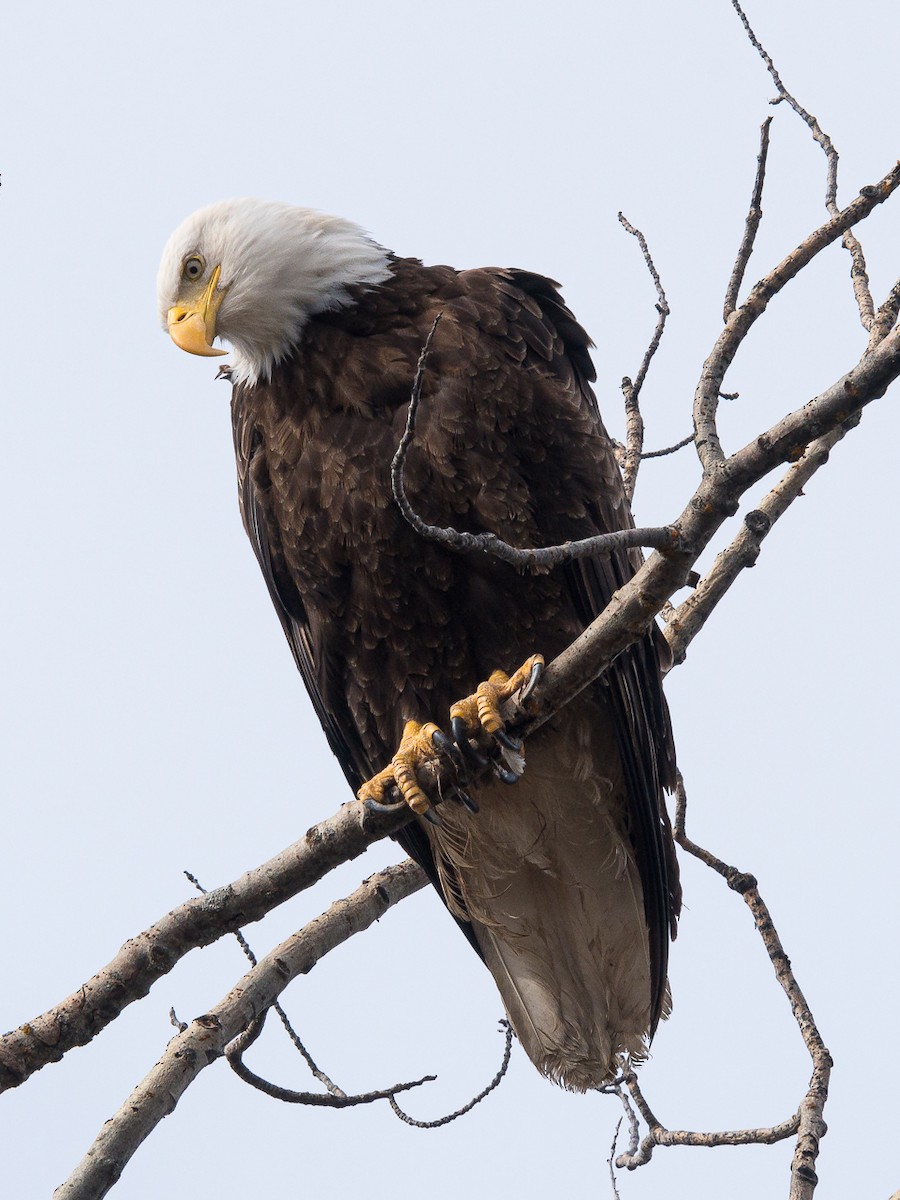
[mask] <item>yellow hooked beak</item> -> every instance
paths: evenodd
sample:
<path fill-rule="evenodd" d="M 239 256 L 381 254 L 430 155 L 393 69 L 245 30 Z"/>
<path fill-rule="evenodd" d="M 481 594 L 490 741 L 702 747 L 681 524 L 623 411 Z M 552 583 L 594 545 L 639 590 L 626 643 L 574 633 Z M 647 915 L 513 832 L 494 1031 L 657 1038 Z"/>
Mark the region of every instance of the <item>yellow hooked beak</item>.
<path fill-rule="evenodd" d="M 217 291 L 217 285 L 220 275 L 220 266 L 216 266 L 205 289 L 196 300 L 176 305 L 169 309 L 167 315 L 168 332 L 177 346 L 190 353 L 203 356 L 217 356 L 227 354 L 226 350 L 212 347 L 212 343 L 216 335 L 216 319 L 225 291 Z"/>

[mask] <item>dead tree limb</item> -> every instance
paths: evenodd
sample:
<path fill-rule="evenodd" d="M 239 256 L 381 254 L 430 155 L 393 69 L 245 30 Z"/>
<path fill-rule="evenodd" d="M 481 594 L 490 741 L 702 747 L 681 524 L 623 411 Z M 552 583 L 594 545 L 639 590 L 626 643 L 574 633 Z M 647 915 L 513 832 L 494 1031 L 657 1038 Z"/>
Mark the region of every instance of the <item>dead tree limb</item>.
<path fill-rule="evenodd" d="M 336 814 L 312 827 L 298 842 L 230 884 L 178 906 L 139 935 L 127 941 L 113 959 L 67 999 L 0 1038 L 0 1091 L 17 1086 L 39 1069 L 62 1058 L 73 1047 L 87 1044 L 129 1004 L 140 998 L 189 951 L 207 945 L 246 924 L 259 920 L 275 907 L 317 882 L 335 866 L 361 855 L 371 843 L 396 831 L 408 820 L 408 815 L 369 814 L 355 801 L 344 805 Z"/>
<path fill-rule="evenodd" d="M 849 228 L 865 219 L 877 205 L 889 198 L 900 184 L 900 164 L 896 164 L 878 184 L 864 187 L 850 204 L 814 231 L 753 287 L 742 305 L 731 314 L 703 366 L 694 401 L 694 420 L 697 450 L 704 470 L 708 472 L 723 464 L 726 458 L 719 439 L 716 421 L 719 399 L 724 377 L 740 346 L 752 326 L 766 310 L 771 300 L 807 265 L 824 249 L 843 235 Z"/>
<path fill-rule="evenodd" d="M 658 272 L 652 257 L 644 234 L 630 223 L 620 211 L 617 218 L 624 229 L 638 240 L 645 263 L 653 281 L 657 294 L 656 308 L 658 317 L 654 332 L 634 380 L 627 376 L 622 379 L 626 421 L 626 446 L 622 465 L 623 483 L 626 498 L 631 505 L 634 495 L 640 463 L 643 457 L 644 424 L 640 406 L 640 394 L 652 360 L 660 345 L 670 311 L 666 295 Z"/>
<path fill-rule="evenodd" d="M 111 1120 L 107 1122 L 70 1178 L 55 1191 L 56 1200 L 100 1200 L 115 1183 L 135 1151 L 161 1120 L 173 1111 L 181 1096 L 200 1071 L 225 1054 L 226 1046 L 271 1005 L 290 980 L 310 970 L 321 957 L 356 933 L 367 928 L 397 902 L 426 884 L 425 875 L 417 865 L 409 861 L 375 874 L 346 899 L 336 902 L 328 911 L 270 952 L 237 983 L 220 1003 L 171 1040 L 159 1062 L 139 1084 Z M 324 1096 L 321 1102 L 328 1103 L 335 1098 Z"/>
<path fill-rule="evenodd" d="M 769 116 L 762 124 L 760 135 L 760 148 L 757 161 L 757 169 L 751 203 L 745 223 L 745 230 L 727 288 L 723 309 L 723 319 L 727 321 L 736 308 L 740 290 L 753 248 L 756 236 L 762 217 L 762 197 L 769 144 L 770 127 L 773 118 Z"/>
<path fill-rule="evenodd" d="M 837 199 L 839 154 L 830 137 L 821 127 L 816 117 L 807 111 L 786 88 L 772 59 L 757 37 L 738 0 L 732 0 L 732 4 L 742 23 L 750 41 L 764 62 L 778 90 L 778 96 L 772 103 L 786 102 L 808 127 L 814 139 L 822 149 L 827 161 L 825 207 L 832 217 L 839 215 Z M 871 330 L 874 317 L 874 307 L 863 249 L 859 241 L 850 229 L 842 236 L 842 245 L 851 255 L 851 280 L 862 326 L 867 331 Z"/>
<path fill-rule="evenodd" d="M 683 780 L 679 774 L 676 795 L 676 814 L 673 831 L 677 844 L 722 877 L 731 889 L 741 895 L 750 910 L 779 982 L 790 1003 L 794 1017 L 813 1063 L 813 1070 L 809 1088 L 797 1112 L 773 1126 L 738 1130 L 700 1132 L 668 1129 L 659 1121 L 643 1093 L 632 1070 L 608 1090 L 618 1092 L 631 1122 L 633 1115 L 621 1083 L 627 1086 L 631 1098 L 647 1126 L 648 1132 L 638 1145 L 636 1128 L 633 1124 L 630 1148 L 616 1159 L 616 1165 L 632 1170 L 647 1163 L 657 1146 L 687 1146 L 714 1147 L 727 1145 L 772 1144 L 796 1135 L 797 1139 L 792 1165 L 789 1200 L 811 1200 L 817 1181 L 815 1166 L 820 1138 L 825 1130 L 823 1114 L 832 1063 L 808 1005 L 799 987 L 769 911 L 761 897 L 755 877 L 727 864 L 689 838 L 685 829 L 687 801 Z"/>

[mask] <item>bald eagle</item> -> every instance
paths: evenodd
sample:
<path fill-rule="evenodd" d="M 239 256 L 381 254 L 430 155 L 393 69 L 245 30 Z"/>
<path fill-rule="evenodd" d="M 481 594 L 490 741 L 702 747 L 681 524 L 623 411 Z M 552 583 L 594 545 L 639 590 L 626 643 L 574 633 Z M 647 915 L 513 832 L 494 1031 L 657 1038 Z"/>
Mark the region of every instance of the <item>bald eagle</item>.
<path fill-rule="evenodd" d="M 425 522 L 473 532 L 491 531 L 520 548 L 554 544 L 631 526 L 619 471 L 591 389 L 590 342 L 551 280 L 519 269 L 458 270 L 395 256 L 347 220 L 288 205 L 244 199 L 214 204 L 190 216 L 173 234 L 163 253 L 158 282 L 161 322 L 179 347 L 200 355 L 222 354 L 214 339 L 230 342 L 233 428 L 242 517 L 286 635 L 329 743 L 354 790 L 390 762 L 409 721 L 446 725 L 448 708 L 500 667 L 510 670 L 537 650 L 550 659 L 571 643 L 634 572 L 641 559 L 633 550 L 575 562 L 543 574 L 525 574 L 481 552 L 455 553 L 415 532 L 391 496 L 390 464 L 403 431 L 419 354 L 439 313 L 422 391 L 422 411 L 405 472 L 407 494 Z M 667 956 L 680 906 L 679 878 L 661 789 L 674 785 L 674 750 L 661 681 L 661 640 L 653 632 L 621 655 L 605 675 L 529 740 L 527 769 L 515 788 L 502 767 L 474 788 L 468 804 L 441 803 L 439 824 L 417 816 L 397 839 L 424 868 L 493 976 L 516 1033 L 540 1072 L 570 1088 L 583 1091 L 607 1082 L 625 1060 L 640 1060 L 668 1003 Z"/>

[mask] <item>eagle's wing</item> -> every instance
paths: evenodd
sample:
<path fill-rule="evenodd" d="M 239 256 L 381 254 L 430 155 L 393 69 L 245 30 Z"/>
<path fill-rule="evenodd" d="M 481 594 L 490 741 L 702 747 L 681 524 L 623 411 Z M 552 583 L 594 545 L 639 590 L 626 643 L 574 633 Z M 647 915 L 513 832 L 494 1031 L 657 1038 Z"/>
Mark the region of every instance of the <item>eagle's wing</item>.
<path fill-rule="evenodd" d="M 342 689 L 329 675 L 330 657 L 316 648 L 316 639 L 301 596 L 285 564 L 280 531 L 269 499 L 271 484 L 264 454 L 241 388 L 235 388 L 232 400 L 232 423 L 238 478 L 239 505 L 243 522 L 295 660 L 329 744 L 354 792 L 375 772 L 377 766 L 366 753 Z M 425 832 L 417 823 L 410 823 L 395 836 L 404 851 L 420 864 L 439 895 L 443 894 L 432 849 Z M 455 919 L 477 954 L 482 954 L 469 923 Z"/>
<path fill-rule="evenodd" d="M 328 657 L 316 653 L 315 639 L 302 598 L 285 564 L 280 532 L 269 501 L 271 482 L 259 437 L 244 400 L 244 390 L 239 387 L 234 390 L 232 405 L 232 423 L 238 475 L 239 500 L 242 519 L 294 657 L 330 746 L 355 791 L 375 768 L 367 759 L 360 741 L 353 736 L 354 725 L 341 690 L 328 679 Z"/>

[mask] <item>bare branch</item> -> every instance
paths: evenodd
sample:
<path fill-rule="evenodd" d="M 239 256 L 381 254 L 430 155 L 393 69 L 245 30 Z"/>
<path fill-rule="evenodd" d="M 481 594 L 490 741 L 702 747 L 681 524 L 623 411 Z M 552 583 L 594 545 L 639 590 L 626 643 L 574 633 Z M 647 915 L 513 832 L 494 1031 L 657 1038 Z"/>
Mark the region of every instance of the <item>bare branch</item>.
<path fill-rule="evenodd" d="M 797 1134 L 797 1142 L 792 1167 L 790 1200 L 810 1200 L 817 1181 L 814 1168 L 820 1138 L 825 1130 L 822 1114 L 827 1094 L 831 1061 L 806 1002 L 798 986 L 768 910 L 759 894 L 755 878 L 727 865 L 711 853 L 690 840 L 685 831 L 687 798 L 682 777 L 678 774 L 674 836 L 679 845 L 723 877 L 731 888 L 742 896 L 750 909 L 779 981 L 790 1002 L 794 1016 L 813 1061 L 813 1071 L 810 1087 L 797 1113 L 772 1127 L 711 1132 L 666 1129 L 654 1114 L 632 1070 L 606 1091 L 615 1091 L 630 1112 L 621 1084 L 623 1080 L 649 1131 L 638 1145 L 637 1128 L 633 1128 L 629 1150 L 616 1158 L 616 1165 L 633 1170 L 649 1161 L 656 1146 L 694 1146 L 709 1147 L 750 1144 L 772 1144 Z"/>
<path fill-rule="evenodd" d="M 876 205 L 883 203 L 900 185 L 900 162 L 878 184 L 864 187 L 859 194 L 846 208 L 810 234 L 784 259 L 756 284 L 742 305 L 732 313 L 703 366 L 694 401 L 694 424 L 698 454 L 705 471 L 709 472 L 722 464 L 726 458 L 717 435 L 716 418 L 722 381 L 740 345 L 755 322 L 767 308 L 769 303 L 809 262 L 853 225 L 858 223 L 870 214 Z"/>
<path fill-rule="evenodd" d="M 304 837 L 266 863 L 246 873 L 232 883 L 179 906 L 124 945 L 112 960 L 66 1000 L 0 1038 L 0 1091 L 16 1086 L 50 1062 L 59 1061 L 70 1048 L 88 1043 L 129 1004 L 144 997 L 155 982 L 174 967 L 184 955 L 265 916 L 267 912 L 313 884 L 342 862 L 358 857 L 372 842 L 394 833 L 409 820 L 410 813 L 369 814 L 355 800 L 309 830 Z"/>
<path fill-rule="evenodd" d="M 674 550 L 652 555 L 626 585 L 615 594 L 606 608 L 572 645 L 549 664 L 527 705 L 527 717 L 516 729 L 525 735 L 596 679 L 622 650 L 648 632 L 653 620 L 672 594 L 686 584 L 694 563 L 725 520 L 734 515 L 743 493 L 781 463 L 798 459 L 809 444 L 852 418 L 861 408 L 879 396 L 900 373 L 900 331 L 894 329 L 875 350 L 865 354 L 856 367 L 807 404 L 781 420 L 713 471 L 706 474 L 674 526 L 680 533 Z"/>
<path fill-rule="evenodd" d="M 346 1093 L 333 1082 L 327 1074 L 320 1069 L 295 1030 L 280 1002 L 275 1001 L 272 1007 L 291 1041 L 306 1063 L 311 1074 L 322 1083 L 332 1096 L 345 1097 Z M 245 955 L 253 966 L 257 966 L 257 958 L 248 941 L 240 930 L 235 930 L 234 936 Z M 192 873 L 185 872 L 186 875 L 202 894 L 207 894 L 207 890 Z M 266 1013 L 260 1018 L 259 1029 L 253 1039 L 253 1041 L 261 1030 Z M 225 1053 L 230 1065 L 234 1065 L 229 1052 L 231 1048 Z M 241 1041 L 239 1037 L 232 1046 Z M 182 1025 L 182 1031 L 188 1026 Z"/>
<path fill-rule="evenodd" d="M 662 284 L 643 233 L 632 225 L 620 211 L 618 218 L 624 229 L 638 240 L 646 264 L 657 292 L 657 304 L 658 320 L 651 340 L 634 381 L 627 376 L 621 381 L 625 402 L 626 426 L 626 446 L 623 468 L 623 484 L 626 497 L 630 505 L 633 498 L 643 448 L 644 426 L 640 408 L 640 393 L 652 360 L 660 344 L 670 310 Z"/>
<path fill-rule="evenodd" d="M 811 1200 L 817 1181 L 815 1166 L 820 1140 L 826 1130 L 822 1112 L 827 1098 L 832 1060 L 816 1025 L 808 1004 L 797 982 L 769 912 L 759 893 L 756 878 L 726 864 L 687 837 L 685 830 L 687 799 L 682 778 L 679 774 L 673 835 L 680 846 L 721 875 L 732 889 L 743 897 L 750 910 L 773 966 L 776 977 L 790 1003 L 793 1014 L 813 1063 L 810 1085 L 797 1113 L 797 1142 L 791 1168 L 790 1200 Z"/>
<path fill-rule="evenodd" d="M 726 322 L 735 309 L 740 289 L 753 248 L 757 231 L 763 214 L 761 205 L 769 143 L 770 126 L 773 119 L 770 115 L 762 124 L 760 135 L 760 147 L 757 159 L 757 169 L 751 203 L 746 219 L 744 233 L 726 292 L 723 310 L 723 317 Z"/>
<path fill-rule="evenodd" d="M 636 1075 L 631 1071 L 625 1077 L 625 1082 L 648 1127 L 648 1131 L 637 1150 L 624 1153 L 617 1158 L 616 1165 L 632 1170 L 646 1164 L 657 1146 L 686 1146 L 712 1148 L 722 1146 L 761 1144 L 774 1144 L 790 1137 L 798 1131 L 800 1117 L 796 1114 L 775 1126 L 724 1131 L 707 1131 L 669 1130 L 655 1118 L 639 1087 Z"/>
<path fill-rule="evenodd" d="M 815 117 L 802 107 L 785 87 L 771 57 L 759 41 L 749 22 L 738 0 L 732 0 L 732 4 L 742 23 L 750 41 L 764 62 L 778 90 L 778 101 L 785 100 L 808 126 L 814 139 L 821 147 L 826 155 L 828 166 L 828 172 L 826 190 L 826 204 L 831 212 L 831 205 L 836 205 L 837 187 L 838 154 L 830 138 L 821 128 Z"/>
<path fill-rule="evenodd" d="M 758 507 L 745 515 L 740 531 L 728 547 L 718 555 L 712 567 L 700 581 L 692 594 L 668 615 L 663 633 L 672 650 L 674 666 L 684 662 L 688 646 L 742 571 L 754 566 L 759 555 L 762 543 L 776 521 L 780 518 L 818 469 L 828 461 L 830 451 L 858 421 L 854 420 L 837 427 L 810 444 L 799 461 L 790 467 L 783 478 L 767 495 Z"/>
<path fill-rule="evenodd" d="M 310 970 L 321 957 L 356 933 L 367 928 L 397 902 L 426 884 L 424 873 L 417 865 L 409 861 L 375 874 L 348 897 L 332 905 L 328 911 L 274 949 L 252 968 L 217 1006 L 192 1022 L 187 1031 L 173 1038 L 158 1063 L 132 1093 L 114 1117 L 106 1123 L 76 1170 L 54 1193 L 56 1200 L 99 1200 L 111 1188 L 138 1147 L 164 1117 L 173 1111 L 183 1093 L 201 1071 L 225 1053 L 226 1046 L 274 1001 L 290 980 Z M 321 1103 L 328 1103 L 334 1098 L 322 1096 Z"/>
<path fill-rule="evenodd" d="M 786 102 L 807 125 L 815 141 L 819 144 L 826 156 L 827 169 L 825 207 L 833 218 L 838 214 L 837 196 L 839 155 L 829 135 L 823 131 L 817 119 L 802 106 L 786 88 L 770 56 L 757 38 L 738 0 L 731 1 L 751 42 L 763 60 L 778 90 L 778 99 L 772 103 Z M 868 332 L 874 319 L 874 306 L 871 294 L 865 259 L 861 244 L 851 231 L 847 229 L 841 243 L 851 256 L 851 279 L 862 325 Z"/>
<path fill-rule="evenodd" d="M 626 424 L 626 442 L 624 458 L 622 463 L 623 473 L 623 488 L 629 506 L 633 499 L 642 452 L 644 436 L 644 424 L 639 402 L 639 395 L 631 379 L 626 375 L 622 380 L 621 387 L 623 392 Z"/>

